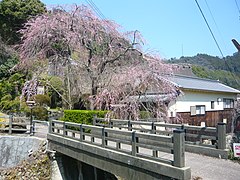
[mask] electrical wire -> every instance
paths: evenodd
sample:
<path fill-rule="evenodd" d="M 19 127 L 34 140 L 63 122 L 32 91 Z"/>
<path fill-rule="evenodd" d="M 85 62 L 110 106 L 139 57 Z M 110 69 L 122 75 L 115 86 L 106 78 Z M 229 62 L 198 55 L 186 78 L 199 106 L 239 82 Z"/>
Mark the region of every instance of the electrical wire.
<path fill-rule="evenodd" d="M 230 66 L 224 57 L 224 56 L 220 47 L 212 31 L 206 18 L 198 2 L 196 1 L 198 0 L 195 0 L 196 3 L 201 13 L 202 17 L 203 17 L 206 24 L 216 44 L 218 48 L 218 49 L 220 52 L 225 63 L 227 67 L 227 68 L 237 84 L 239 84 L 239 82 L 233 73 L 231 68 L 230 67 Z"/>
<path fill-rule="evenodd" d="M 235 0 L 235 3 L 239 13 L 240 15 L 240 10 L 239 6 L 237 2 L 237 0 Z"/>
<path fill-rule="evenodd" d="M 219 29 L 214 17 L 210 8 L 207 2 L 207 0 L 205 0 L 206 6 L 207 4 L 208 11 L 209 11 L 215 25 L 220 36 L 222 42 L 223 42 L 225 50 L 227 49 L 226 46 L 225 42 L 222 37 L 223 37 Z"/>
<path fill-rule="evenodd" d="M 98 16 L 99 18 L 103 20 L 107 18 L 104 16 L 104 15 L 92 0 L 85 0 L 87 3 L 91 8 Z"/>
<path fill-rule="evenodd" d="M 202 17 L 203 17 L 206 24 L 215 42 L 215 44 L 216 44 L 219 51 L 222 56 L 223 58 L 224 56 L 220 47 L 211 29 L 211 27 L 210 27 L 208 22 L 199 4 L 197 1 L 198 0 L 195 0 L 196 3 L 201 13 Z"/>
<path fill-rule="evenodd" d="M 107 19 L 101 11 L 92 0 L 88 0 L 99 13 L 101 15 L 102 19 Z"/>

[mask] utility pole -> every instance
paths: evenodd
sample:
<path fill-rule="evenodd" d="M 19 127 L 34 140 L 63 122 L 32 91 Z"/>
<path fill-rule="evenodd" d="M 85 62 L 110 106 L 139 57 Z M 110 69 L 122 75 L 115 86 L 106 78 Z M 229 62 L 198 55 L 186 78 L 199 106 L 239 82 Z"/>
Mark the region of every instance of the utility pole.
<path fill-rule="evenodd" d="M 238 40 L 232 39 L 232 41 L 234 45 L 237 49 L 239 52 L 240 50 L 240 44 L 236 41 Z"/>

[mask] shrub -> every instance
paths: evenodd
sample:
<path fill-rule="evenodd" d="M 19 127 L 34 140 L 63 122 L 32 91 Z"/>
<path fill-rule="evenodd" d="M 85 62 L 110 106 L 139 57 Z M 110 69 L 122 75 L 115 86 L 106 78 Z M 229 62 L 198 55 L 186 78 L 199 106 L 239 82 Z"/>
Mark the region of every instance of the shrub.
<path fill-rule="evenodd" d="M 8 112 L 6 113 L 12 112 L 10 113 L 15 113 L 20 111 L 20 102 L 19 97 L 17 97 L 14 99 L 11 98 L 13 97 L 9 94 L 1 98 L 0 105 L 0 107 L 3 112 Z"/>
<path fill-rule="evenodd" d="M 231 148 L 228 152 L 228 159 L 233 160 L 231 161 L 235 161 L 239 163 L 240 163 L 240 158 L 238 157 L 234 157 L 234 153 L 232 149 Z"/>
<path fill-rule="evenodd" d="M 64 116 L 63 120 L 65 121 L 77 123 L 84 124 L 92 125 L 93 123 L 93 119 L 94 115 L 97 115 L 97 117 L 101 117 L 102 118 L 106 115 L 107 111 L 90 110 L 65 110 L 64 112 Z"/>
<path fill-rule="evenodd" d="M 47 95 L 38 94 L 34 96 L 34 97 L 36 104 L 40 105 L 38 106 L 50 105 L 51 101 L 50 97 Z"/>
<path fill-rule="evenodd" d="M 8 122 L 9 120 L 9 119 L 7 115 L 0 112 L 0 122 Z M 0 128 L 5 128 L 6 125 L 4 124 L 0 124 Z"/>
<path fill-rule="evenodd" d="M 47 120 L 48 118 L 48 112 L 46 108 L 39 106 L 37 106 L 33 108 L 33 117 L 34 115 L 35 119 L 40 120 Z"/>

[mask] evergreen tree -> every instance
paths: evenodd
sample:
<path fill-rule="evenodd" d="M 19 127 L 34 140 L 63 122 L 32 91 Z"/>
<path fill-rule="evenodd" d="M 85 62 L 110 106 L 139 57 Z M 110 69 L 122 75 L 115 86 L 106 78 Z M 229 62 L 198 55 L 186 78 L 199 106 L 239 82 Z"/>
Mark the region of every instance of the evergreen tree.
<path fill-rule="evenodd" d="M 15 44 L 20 41 L 20 34 L 18 31 L 23 28 L 24 23 L 26 23 L 28 19 L 37 15 L 41 14 L 46 11 L 46 7 L 45 6 L 41 1 L 37 0 L 4 0 L 0 1 L 0 35 L 5 43 L 10 45 Z"/>

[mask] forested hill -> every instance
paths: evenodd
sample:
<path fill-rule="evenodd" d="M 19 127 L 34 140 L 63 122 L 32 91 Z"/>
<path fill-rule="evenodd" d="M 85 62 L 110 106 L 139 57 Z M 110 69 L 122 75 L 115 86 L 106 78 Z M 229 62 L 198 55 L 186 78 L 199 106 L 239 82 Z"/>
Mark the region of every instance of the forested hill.
<path fill-rule="evenodd" d="M 204 54 L 197 54 L 196 56 L 190 57 L 182 57 L 178 59 L 174 58 L 167 60 L 168 63 L 177 64 L 187 64 L 192 66 L 192 71 L 195 75 L 199 77 L 212 79 L 219 80 L 223 83 L 230 86 L 235 88 L 240 89 L 240 53 L 238 52 L 231 56 L 228 56 L 224 58 L 221 58 Z"/>

